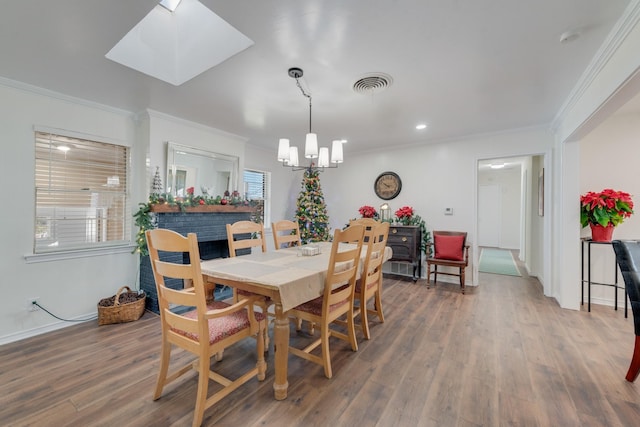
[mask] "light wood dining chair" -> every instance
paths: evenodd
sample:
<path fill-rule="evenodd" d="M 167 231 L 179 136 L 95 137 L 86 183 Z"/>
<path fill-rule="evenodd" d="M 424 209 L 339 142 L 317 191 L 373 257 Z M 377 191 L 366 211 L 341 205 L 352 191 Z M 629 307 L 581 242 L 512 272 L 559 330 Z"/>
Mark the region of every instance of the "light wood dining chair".
<path fill-rule="evenodd" d="M 370 333 L 368 321 L 368 314 L 375 314 L 381 323 L 384 323 L 384 318 L 381 299 L 383 274 L 382 273 L 382 267 L 384 259 L 384 253 L 388 237 L 390 224 L 386 221 L 373 226 L 369 234 L 369 240 L 366 244 L 366 256 L 361 276 L 356 283 L 355 292 L 355 299 L 358 303 L 358 306 L 354 308 L 354 317 L 360 316 L 360 323 L 365 339 L 370 339 Z M 374 299 L 373 309 L 368 308 L 368 301 Z"/>
<path fill-rule="evenodd" d="M 359 218 L 355 219 L 351 219 L 348 225 L 352 225 L 359 224 L 365 226 L 364 237 L 364 243 L 368 242 L 372 232 L 373 228 L 380 224 L 381 222 L 372 218 Z"/>
<path fill-rule="evenodd" d="M 238 251 L 244 249 L 250 249 L 256 247 L 260 247 L 263 253 L 267 251 L 263 224 L 244 220 L 246 221 L 238 221 L 232 224 L 226 224 L 227 236 L 229 253 L 230 257 L 234 257 L 238 255 Z"/>
<path fill-rule="evenodd" d="M 276 222 L 272 222 L 272 229 L 275 249 L 278 250 L 284 247 L 301 246 L 300 230 L 297 222 L 286 220 L 281 220 Z"/>
<path fill-rule="evenodd" d="M 192 426 L 201 426 L 205 410 L 254 377 L 261 381 L 265 379 L 266 365 L 264 358 L 264 346 L 265 316 L 253 310 L 254 300 L 244 299 L 232 305 L 219 301 L 207 301 L 200 265 L 200 259 L 197 239 L 195 233 L 189 233 L 187 237 L 171 230 L 154 229 L 145 231 L 158 298 L 162 331 L 162 340 L 159 371 L 153 399 L 159 399 L 165 386 L 192 369 L 198 371 L 198 383 L 193 421 Z M 256 336 L 257 340 L 256 356 L 257 360 L 256 366 L 234 380 L 226 378 L 210 368 L 212 355 L 220 356 L 225 348 L 250 336 Z M 197 356 L 197 360 L 169 372 L 171 352 L 173 344 Z M 165 284 L 165 279 L 180 279 L 192 286 L 184 289 L 173 289 Z M 209 378 L 222 385 L 222 389 L 208 397 Z M 189 264 L 182 264 L 183 253 L 189 253 Z M 176 311 L 173 307 L 182 308 Z"/>
<path fill-rule="evenodd" d="M 358 349 L 355 333 L 353 310 L 354 294 L 357 270 L 360 262 L 360 254 L 363 242 L 364 226 L 360 225 L 352 225 L 343 230 L 335 229 L 324 288 L 323 296 L 297 306 L 290 311 L 290 315 L 313 323 L 320 328 L 320 337 L 302 349 L 289 346 L 289 353 L 323 366 L 326 378 L 332 378 L 332 371 L 329 344 L 329 338 L 333 336 L 349 343 L 354 352 Z M 330 328 L 330 324 L 346 315 L 347 330 L 346 334 Z M 321 349 L 321 356 L 312 353 L 319 345 Z M 346 247 L 345 243 L 355 243 Z"/>
<path fill-rule="evenodd" d="M 264 228 L 263 224 L 245 220 L 226 225 L 229 254 L 231 258 L 243 254 L 238 251 L 250 252 L 252 248 L 260 248 L 263 253 L 267 251 Z M 265 316 L 269 316 L 268 308 L 275 303 L 268 297 L 259 295 L 246 291 L 233 288 L 233 301 L 236 302 L 241 298 L 252 297 Z M 268 331 L 265 335 L 265 346 L 268 350 L 269 342 Z"/>

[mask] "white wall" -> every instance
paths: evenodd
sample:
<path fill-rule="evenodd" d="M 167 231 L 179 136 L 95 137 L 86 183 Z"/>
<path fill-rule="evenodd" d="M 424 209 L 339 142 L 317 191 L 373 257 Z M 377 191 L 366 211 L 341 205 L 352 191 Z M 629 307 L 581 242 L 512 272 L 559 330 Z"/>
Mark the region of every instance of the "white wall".
<path fill-rule="evenodd" d="M 27 263 L 24 256 L 33 252 L 34 230 L 34 125 L 66 130 L 105 138 L 130 147 L 134 146 L 135 125 L 131 114 L 75 100 L 57 94 L 41 95 L 35 88 L 2 79 L 0 83 L 0 122 L 2 151 L 0 171 L 4 185 L 4 206 L 0 228 L 0 270 L 2 298 L 0 298 L 0 343 L 68 325 L 62 323 L 41 311 L 26 312 L 26 299 L 37 297 L 42 305 L 57 315 L 66 319 L 95 315 L 97 303 L 100 299 L 114 294 L 121 285 L 135 286 L 137 267 L 137 256 L 128 248 L 122 253 L 45 262 Z M 134 182 L 141 178 L 134 169 L 130 178 Z"/>
<path fill-rule="evenodd" d="M 630 193 L 636 206 L 634 215 L 614 229 L 614 239 L 640 239 L 640 173 L 638 167 L 638 160 L 640 156 L 640 114 L 628 114 L 611 117 L 580 141 L 580 195 L 590 191 L 600 191 L 606 188 L 611 188 Z M 613 283 L 614 278 L 615 258 L 611 245 L 592 245 L 592 258 L 591 267 L 592 281 L 604 283 Z M 610 305 L 614 303 L 614 289 L 600 286 L 592 286 L 592 302 Z M 584 227 L 581 232 L 581 237 L 590 237 L 590 227 Z M 623 291 L 619 292 L 619 306 L 623 305 Z M 621 275 L 619 281 L 622 286 Z"/>

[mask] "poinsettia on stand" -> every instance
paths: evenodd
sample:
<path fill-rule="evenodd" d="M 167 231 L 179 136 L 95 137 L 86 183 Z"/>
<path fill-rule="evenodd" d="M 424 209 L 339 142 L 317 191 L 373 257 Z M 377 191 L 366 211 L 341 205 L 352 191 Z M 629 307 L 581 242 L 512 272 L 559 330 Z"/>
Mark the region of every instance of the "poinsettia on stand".
<path fill-rule="evenodd" d="M 613 229 L 633 214 L 633 202 L 629 193 L 609 189 L 605 189 L 600 192 L 588 192 L 580 197 L 580 218 L 582 227 L 590 225 L 592 232 L 592 240 L 597 241 L 608 242 L 612 240 Z"/>
<path fill-rule="evenodd" d="M 305 244 L 310 242 L 331 241 L 328 216 L 323 194 L 320 185 L 319 170 L 307 169 L 304 173 L 302 183 L 302 188 L 297 200 L 297 208 L 295 216 L 299 225 L 301 241 Z"/>

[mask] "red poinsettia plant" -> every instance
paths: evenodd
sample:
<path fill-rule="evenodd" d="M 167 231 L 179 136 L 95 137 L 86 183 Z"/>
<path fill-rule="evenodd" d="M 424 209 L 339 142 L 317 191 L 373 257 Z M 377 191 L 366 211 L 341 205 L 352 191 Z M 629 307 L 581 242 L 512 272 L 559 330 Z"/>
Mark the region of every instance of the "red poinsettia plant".
<path fill-rule="evenodd" d="M 615 227 L 633 214 L 633 202 L 629 193 L 609 189 L 605 189 L 600 192 L 588 192 L 580 197 L 580 218 L 582 227 L 586 227 L 589 224 L 598 224 L 605 227 L 611 224 Z"/>
<path fill-rule="evenodd" d="M 406 225 L 409 225 L 414 214 L 414 209 L 410 206 L 404 206 L 395 211 L 395 215 L 399 222 L 400 222 Z"/>
<path fill-rule="evenodd" d="M 374 218 L 374 219 L 378 217 L 378 213 L 374 207 L 367 205 L 361 206 L 358 210 L 363 219 L 364 218 Z"/>

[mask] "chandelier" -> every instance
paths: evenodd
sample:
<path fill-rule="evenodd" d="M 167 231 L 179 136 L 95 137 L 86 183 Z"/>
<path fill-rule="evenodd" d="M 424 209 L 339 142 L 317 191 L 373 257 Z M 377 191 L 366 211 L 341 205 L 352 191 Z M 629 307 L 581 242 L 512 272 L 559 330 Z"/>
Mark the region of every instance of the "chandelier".
<path fill-rule="evenodd" d="M 343 140 L 334 140 L 332 143 L 331 158 L 328 147 L 322 147 L 318 148 L 317 134 L 312 132 L 312 98 L 310 94 L 306 92 L 298 80 L 303 76 L 303 69 L 293 67 L 288 70 L 288 75 L 296 80 L 296 84 L 304 96 L 309 99 L 309 131 L 306 135 L 305 144 L 305 158 L 310 159 L 310 166 L 300 166 L 298 156 L 298 146 L 290 146 L 289 139 L 283 138 L 279 139 L 278 152 L 278 159 L 284 167 L 290 167 L 294 171 L 304 170 L 321 171 L 327 168 L 337 168 L 339 163 L 343 163 Z"/>

